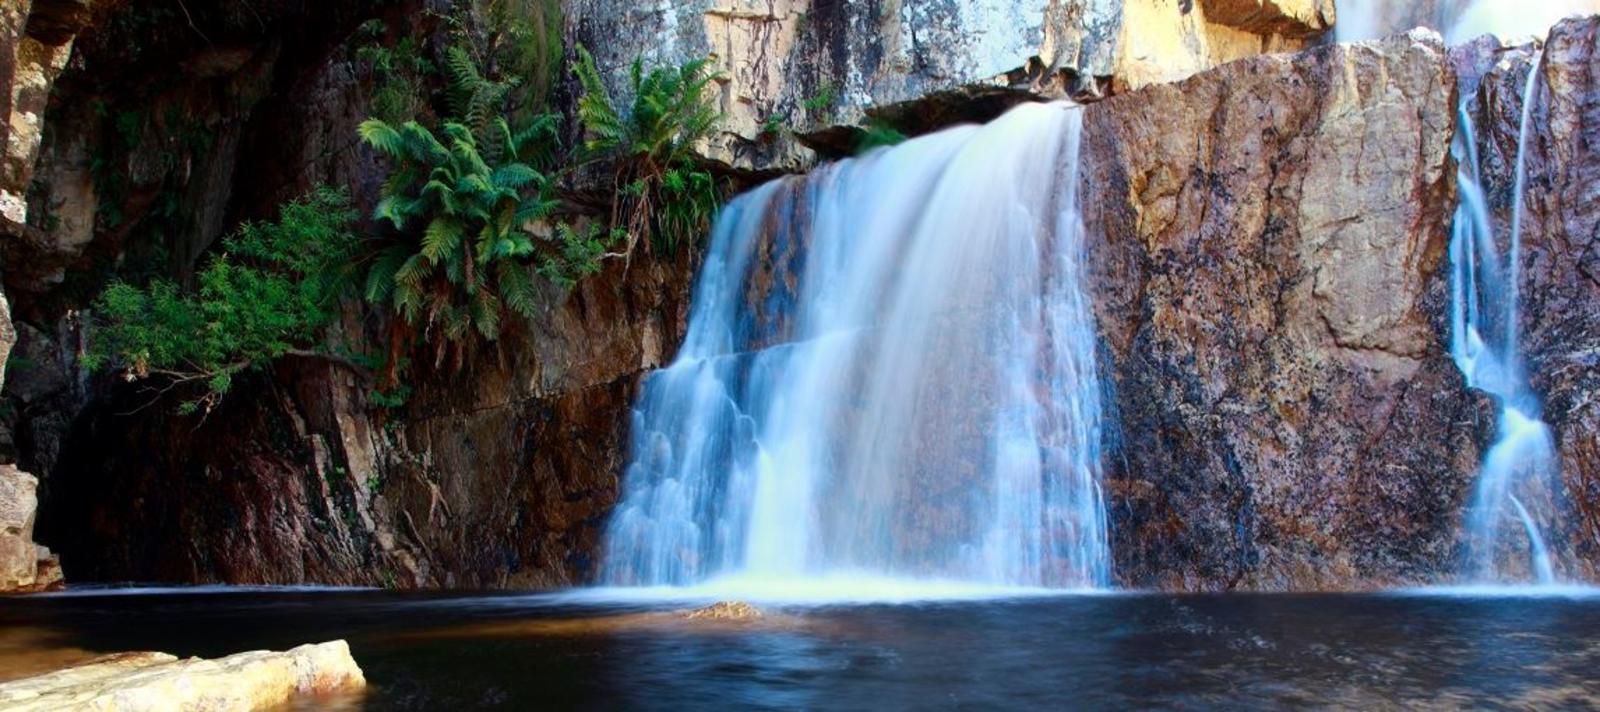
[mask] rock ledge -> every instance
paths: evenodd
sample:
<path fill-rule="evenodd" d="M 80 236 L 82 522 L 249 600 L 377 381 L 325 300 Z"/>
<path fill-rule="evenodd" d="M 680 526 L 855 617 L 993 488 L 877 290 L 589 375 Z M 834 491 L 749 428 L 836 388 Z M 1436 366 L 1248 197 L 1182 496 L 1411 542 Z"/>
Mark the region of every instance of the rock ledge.
<path fill-rule="evenodd" d="M 284 652 L 250 651 L 214 660 L 196 658 L 180 659 L 168 654 L 147 652 L 112 655 L 76 667 L 0 685 L 0 708 L 14 712 L 84 710 L 125 712 L 146 710 L 243 711 L 275 708 L 298 696 L 312 696 L 354 691 L 366 687 L 364 675 L 351 656 L 347 642 L 337 641 L 305 645 Z"/>

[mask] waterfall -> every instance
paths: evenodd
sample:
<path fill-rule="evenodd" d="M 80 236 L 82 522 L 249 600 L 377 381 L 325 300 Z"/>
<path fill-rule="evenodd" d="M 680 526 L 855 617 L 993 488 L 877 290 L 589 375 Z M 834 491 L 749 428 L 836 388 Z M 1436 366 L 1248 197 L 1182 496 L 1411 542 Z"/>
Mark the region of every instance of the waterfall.
<path fill-rule="evenodd" d="M 1553 567 L 1538 524 L 1518 495 L 1547 486 L 1555 463 L 1553 439 L 1549 427 L 1539 419 L 1538 397 L 1529 390 L 1519 349 L 1520 256 L 1523 222 L 1528 130 L 1538 84 L 1540 59 L 1534 58 L 1524 88 L 1512 190 L 1513 204 L 1505 258 L 1501 257 L 1490 216 L 1471 117 L 1464 100 L 1459 112 L 1460 129 L 1454 149 L 1458 162 L 1459 205 L 1455 215 L 1450 252 L 1452 274 L 1451 353 L 1470 386 L 1491 394 L 1500 406 L 1496 441 L 1485 458 L 1467 521 L 1472 573 L 1479 578 L 1497 581 L 1513 576 L 1503 566 L 1501 531 L 1508 521 L 1519 521 L 1527 537 L 1528 568 L 1539 583 L 1554 583 Z"/>
<path fill-rule="evenodd" d="M 955 128 L 765 185 L 730 202 L 717 222 L 695 294 L 685 343 L 673 363 L 647 378 L 634 413 L 631 461 L 625 470 L 622 497 L 606 532 L 601 582 L 616 585 L 690 585 L 715 580 L 778 582 L 843 578 L 957 581 L 1003 586 L 1089 587 L 1109 583 L 1109 554 L 1100 479 L 1101 391 L 1097 378 L 1095 325 L 1082 285 L 1083 227 L 1078 208 L 1079 107 L 1059 103 L 1022 105 L 986 126 Z"/>

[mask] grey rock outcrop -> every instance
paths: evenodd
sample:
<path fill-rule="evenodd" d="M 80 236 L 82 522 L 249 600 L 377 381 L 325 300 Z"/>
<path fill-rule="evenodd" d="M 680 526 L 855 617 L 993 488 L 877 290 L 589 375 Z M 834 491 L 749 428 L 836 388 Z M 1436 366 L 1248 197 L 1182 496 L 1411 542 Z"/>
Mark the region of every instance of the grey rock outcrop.
<path fill-rule="evenodd" d="M 1332 0 L 1051 0 L 1047 2 L 952 0 L 890 0 L 858 3 L 815 0 L 676 0 L 643 4 L 628 0 L 577 0 L 569 11 L 575 37 L 593 50 L 601 67 L 612 68 L 613 93 L 625 94 L 625 67 L 637 56 L 652 64 L 678 64 L 709 55 L 722 75 L 720 103 L 728 118 L 723 131 L 702 148 L 708 157 L 746 170 L 791 170 L 806 166 L 809 152 L 793 137 L 863 122 L 868 110 L 892 112 L 894 104 L 930 99 L 952 92 L 968 96 L 1084 95 L 1131 88 L 1178 79 L 1223 62 L 1268 51 L 1300 48 L 1333 25 Z M 990 118 L 986 116 L 953 115 L 946 120 Z"/>
<path fill-rule="evenodd" d="M 10 0 L 0 10 L 0 220 L 11 225 L 3 234 L 12 233 L 27 222 L 26 195 L 38 157 L 51 85 L 70 57 L 73 39 L 89 20 L 89 0 Z"/>

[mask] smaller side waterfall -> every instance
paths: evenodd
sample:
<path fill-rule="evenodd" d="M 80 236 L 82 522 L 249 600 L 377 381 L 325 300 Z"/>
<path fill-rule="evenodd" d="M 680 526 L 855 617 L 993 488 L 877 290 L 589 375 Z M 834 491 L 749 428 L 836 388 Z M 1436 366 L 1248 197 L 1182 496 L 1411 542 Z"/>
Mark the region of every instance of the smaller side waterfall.
<path fill-rule="evenodd" d="M 1496 439 L 1483 464 L 1467 522 L 1471 575 L 1483 580 L 1502 581 L 1517 576 L 1507 564 L 1503 532 L 1514 524 L 1527 536 L 1528 573 L 1542 584 L 1555 583 L 1553 565 L 1538 523 L 1524 503 L 1547 486 L 1556 462 L 1552 432 L 1540 419 L 1538 398 L 1528 387 L 1519 352 L 1519 289 L 1528 131 L 1540 75 L 1538 58 L 1533 62 L 1522 95 L 1522 109 L 1512 188 L 1513 208 L 1503 259 L 1490 215 L 1472 120 L 1465 100 L 1459 111 L 1460 129 L 1454 149 L 1457 157 L 1460 201 L 1455 217 L 1450 252 L 1452 268 L 1451 355 L 1471 386 L 1493 395 L 1500 407 Z"/>

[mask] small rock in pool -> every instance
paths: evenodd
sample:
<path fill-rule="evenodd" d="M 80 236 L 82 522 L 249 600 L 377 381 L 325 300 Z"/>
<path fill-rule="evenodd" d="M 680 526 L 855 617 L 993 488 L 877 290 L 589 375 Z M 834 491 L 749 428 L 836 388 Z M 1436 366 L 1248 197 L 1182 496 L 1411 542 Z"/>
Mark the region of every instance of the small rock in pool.
<path fill-rule="evenodd" d="M 751 620 L 760 619 L 763 615 L 760 610 L 745 602 L 729 601 L 722 601 L 706 607 L 685 612 L 681 615 L 690 620 Z"/>

